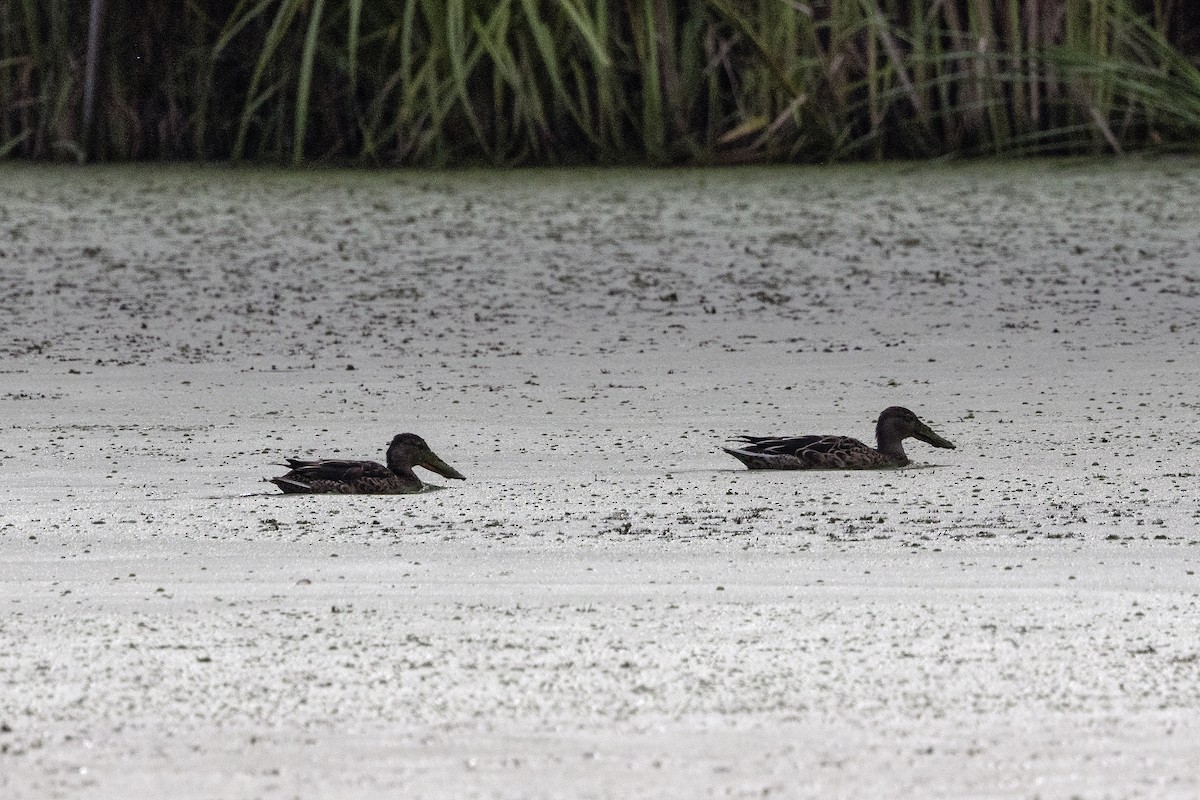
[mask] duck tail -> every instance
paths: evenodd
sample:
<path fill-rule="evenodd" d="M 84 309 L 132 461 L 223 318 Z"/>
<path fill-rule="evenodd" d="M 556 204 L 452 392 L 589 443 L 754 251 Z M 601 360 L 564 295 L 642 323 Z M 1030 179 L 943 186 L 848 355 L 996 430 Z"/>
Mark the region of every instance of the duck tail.
<path fill-rule="evenodd" d="M 734 457 L 744 464 L 747 468 L 752 469 L 758 467 L 761 461 L 761 457 L 757 454 L 751 453 L 746 451 L 735 449 L 722 447 L 721 449 L 726 453 Z"/>
<path fill-rule="evenodd" d="M 313 489 L 310 485 L 285 477 L 278 477 L 274 478 L 264 478 L 264 481 L 270 482 L 277 486 L 285 493 L 312 493 Z"/>

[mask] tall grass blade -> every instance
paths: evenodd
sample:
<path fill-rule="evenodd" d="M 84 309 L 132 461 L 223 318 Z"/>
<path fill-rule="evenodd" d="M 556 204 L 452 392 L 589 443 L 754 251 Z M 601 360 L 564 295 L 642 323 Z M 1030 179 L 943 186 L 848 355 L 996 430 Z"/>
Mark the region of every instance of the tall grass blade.
<path fill-rule="evenodd" d="M 258 92 L 263 76 L 284 39 L 291 21 L 299 9 L 302 0 L 281 0 L 280 4 L 264 42 L 248 86 L 246 105 L 241 116 L 237 136 L 232 149 L 231 157 L 235 162 L 243 158 L 247 134 L 255 116 L 253 112 L 263 105 L 268 96 L 258 96 Z M 259 9 L 263 9 L 269 4 L 265 2 L 259 4 Z M 272 90 L 279 89 L 277 84 Z"/>
<path fill-rule="evenodd" d="M 325 0 L 313 0 L 307 33 L 301 59 L 301 65 L 296 93 L 292 159 L 293 165 L 298 165 L 303 159 L 313 69 L 318 43 L 318 37 Z"/>

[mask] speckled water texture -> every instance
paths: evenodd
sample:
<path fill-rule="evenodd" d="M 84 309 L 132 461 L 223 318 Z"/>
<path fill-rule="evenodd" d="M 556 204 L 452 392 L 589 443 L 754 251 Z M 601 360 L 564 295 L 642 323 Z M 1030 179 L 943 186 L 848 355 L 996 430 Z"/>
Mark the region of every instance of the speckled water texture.
<path fill-rule="evenodd" d="M 1193 798 L 1200 794 L 1200 399 L 1200 161 L 1170 160 L 709 171 L 348 172 L 0 165 L 0 796 L 16 798 L 501 798 L 800 797 Z M 733 434 L 846 434 L 869 440 L 880 409 L 908 405 L 958 450 L 908 443 L 913 468 L 880 472 L 748 472 L 718 448 Z M 377 459 L 400 431 L 415 431 L 469 480 L 414 497 L 284 497 L 263 481 L 287 455 Z"/>

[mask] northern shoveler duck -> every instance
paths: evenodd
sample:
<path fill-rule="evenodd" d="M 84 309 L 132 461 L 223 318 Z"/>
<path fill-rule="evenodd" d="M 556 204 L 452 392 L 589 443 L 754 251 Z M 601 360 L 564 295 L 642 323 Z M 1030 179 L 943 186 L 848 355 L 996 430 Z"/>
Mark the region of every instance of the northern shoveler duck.
<path fill-rule="evenodd" d="M 287 459 L 288 473 L 280 477 L 267 479 L 286 493 L 398 494 L 414 493 L 423 490 L 424 485 L 412 468 L 419 466 L 451 479 L 464 479 L 463 475 L 439 458 L 422 438 L 412 433 L 403 433 L 394 437 L 388 447 L 385 466 L 376 462 L 332 459 L 311 460 Z"/>
<path fill-rule="evenodd" d="M 934 432 L 911 411 L 905 408 L 894 406 L 883 410 L 876 424 L 877 448 L 872 448 L 854 438 L 842 436 L 759 437 L 743 436 L 736 440 L 746 444 L 741 447 L 723 449 L 751 469 L 879 469 L 905 466 L 910 462 L 902 446 L 904 439 L 913 437 L 939 448 L 955 449 L 955 445 Z"/>

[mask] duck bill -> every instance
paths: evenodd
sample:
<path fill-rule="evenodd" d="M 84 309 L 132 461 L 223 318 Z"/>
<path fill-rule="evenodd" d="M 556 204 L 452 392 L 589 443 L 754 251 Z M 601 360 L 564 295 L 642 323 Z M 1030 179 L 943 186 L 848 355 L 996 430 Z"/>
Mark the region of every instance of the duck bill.
<path fill-rule="evenodd" d="M 918 423 L 918 425 L 913 433 L 914 437 L 931 445 L 939 448 L 956 449 L 955 445 L 937 434 L 924 423 Z"/>
<path fill-rule="evenodd" d="M 422 454 L 421 459 L 417 464 L 447 478 L 454 479 L 465 480 L 465 476 L 449 465 L 431 451 Z"/>

